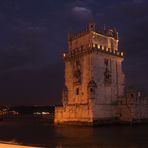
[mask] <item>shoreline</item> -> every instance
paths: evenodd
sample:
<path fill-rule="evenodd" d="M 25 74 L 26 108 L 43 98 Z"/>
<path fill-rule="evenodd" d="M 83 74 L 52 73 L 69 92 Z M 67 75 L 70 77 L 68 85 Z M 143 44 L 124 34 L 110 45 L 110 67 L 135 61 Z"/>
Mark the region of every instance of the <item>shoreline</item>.
<path fill-rule="evenodd" d="M 18 143 L 14 142 L 10 142 L 0 141 L 0 148 L 40 148 L 38 147 L 32 146 L 28 146 L 22 145 Z"/>

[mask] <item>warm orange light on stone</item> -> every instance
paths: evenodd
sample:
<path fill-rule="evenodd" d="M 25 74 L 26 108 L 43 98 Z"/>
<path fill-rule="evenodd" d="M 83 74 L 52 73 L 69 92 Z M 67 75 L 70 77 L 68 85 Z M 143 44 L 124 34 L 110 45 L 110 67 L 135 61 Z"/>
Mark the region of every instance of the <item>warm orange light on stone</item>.
<path fill-rule="evenodd" d="M 96 32 L 95 25 L 92 21 L 88 26 L 87 30 L 83 32 L 72 35 L 68 41 L 68 51 L 64 59 L 65 65 L 65 84 L 62 99 L 63 105 L 55 108 L 55 124 L 70 123 L 74 124 L 79 123 L 86 123 L 90 125 L 102 123 L 122 122 L 140 122 L 143 120 L 148 119 L 148 97 L 143 98 L 138 92 L 133 90 L 129 90 L 125 92 L 125 77 L 122 68 L 122 63 L 124 59 L 124 55 L 122 51 L 121 53 L 118 48 L 118 33 L 113 29 L 107 29 L 103 32 Z M 95 50 L 95 48 L 99 48 L 102 50 Z"/>
<path fill-rule="evenodd" d="M 0 144 L 0 148 L 37 148 L 39 147 L 26 146 L 19 145 L 11 144 Z"/>
<path fill-rule="evenodd" d="M 68 42 L 69 48 L 65 60 L 65 83 L 62 100 L 64 105 L 56 107 L 55 112 L 55 123 L 72 122 L 83 122 L 91 124 L 96 120 L 100 120 L 111 119 L 117 118 L 117 106 L 113 105 L 118 101 L 118 96 L 124 96 L 124 85 L 123 87 L 124 79 L 124 74 L 122 70 L 122 64 L 123 58 L 119 55 L 118 48 L 118 38 L 113 35 L 118 33 L 116 32 L 113 33 L 113 30 L 106 30 L 106 33 L 99 33 L 95 31 L 95 25 L 92 23 L 88 28 L 87 32 L 81 33 L 76 34 L 75 36 L 71 36 L 70 40 Z M 101 48 L 101 50 L 94 50 L 94 48 Z M 75 53 L 71 55 L 72 54 L 68 54 L 72 52 L 75 51 Z M 102 49 L 106 52 L 101 52 Z M 75 49 L 81 49 L 78 51 Z M 83 50 L 80 48 L 83 47 Z M 118 51 L 118 55 L 116 54 Z"/>
<path fill-rule="evenodd" d="M 123 56 L 123 52 L 121 52 L 121 56 Z"/>

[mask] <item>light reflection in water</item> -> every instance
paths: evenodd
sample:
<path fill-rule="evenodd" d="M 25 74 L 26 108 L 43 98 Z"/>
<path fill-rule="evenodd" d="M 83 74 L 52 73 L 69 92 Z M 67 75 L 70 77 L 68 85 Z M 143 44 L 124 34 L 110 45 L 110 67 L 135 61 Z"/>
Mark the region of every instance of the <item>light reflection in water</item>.
<path fill-rule="evenodd" d="M 2 123 L 4 124 L 0 124 L 0 148 L 23 148 L 19 145 L 26 145 L 31 148 L 31 146 L 35 148 L 39 147 L 48 148 L 84 148 L 89 148 L 93 147 L 100 148 L 104 147 L 105 148 L 129 148 L 133 147 L 135 148 L 144 147 L 148 147 L 148 126 L 146 125 L 134 126 L 103 126 L 95 128 L 91 127 L 56 127 L 47 125 L 39 124 L 33 124 L 27 125 L 29 124 L 21 123 L 10 124 Z M 6 143 L 2 141 L 11 141 Z M 14 139 L 16 140 L 11 140 Z"/>

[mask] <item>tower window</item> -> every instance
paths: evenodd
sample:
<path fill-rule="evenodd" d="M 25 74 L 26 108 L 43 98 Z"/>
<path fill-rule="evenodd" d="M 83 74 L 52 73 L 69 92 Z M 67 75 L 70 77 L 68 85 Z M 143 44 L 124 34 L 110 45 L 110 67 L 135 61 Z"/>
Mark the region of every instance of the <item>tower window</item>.
<path fill-rule="evenodd" d="M 134 94 L 132 93 L 131 92 L 131 97 L 134 98 Z"/>
<path fill-rule="evenodd" d="M 76 88 L 76 95 L 79 95 L 79 88 Z"/>
<path fill-rule="evenodd" d="M 108 59 L 104 59 L 104 64 L 107 65 L 108 65 Z"/>
<path fill-rule="evenodd" d="M 93 92 L 93 88 L 90 88 L 90 92 Z"/>

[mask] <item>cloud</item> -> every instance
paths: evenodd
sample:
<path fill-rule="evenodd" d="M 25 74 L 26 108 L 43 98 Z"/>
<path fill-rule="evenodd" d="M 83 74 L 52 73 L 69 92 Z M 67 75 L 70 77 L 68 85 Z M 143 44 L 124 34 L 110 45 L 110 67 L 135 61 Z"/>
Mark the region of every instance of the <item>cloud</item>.
<path fill-rule="evenodd" d="M 76 6 L 72 8 L 72 14 L 76 17 L 78 17 L 84 19 L 91 18 L 92 16 L 92 11 L 89 9 L 85 7 L 80 6 Z"/>

